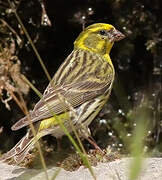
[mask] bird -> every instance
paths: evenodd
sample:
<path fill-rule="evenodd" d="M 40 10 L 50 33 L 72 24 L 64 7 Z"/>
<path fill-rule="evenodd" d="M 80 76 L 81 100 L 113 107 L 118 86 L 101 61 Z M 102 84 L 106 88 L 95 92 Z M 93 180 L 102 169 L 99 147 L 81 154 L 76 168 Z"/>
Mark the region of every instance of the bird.
<path fill-rule="evenodd" d="M 32 122 L 36 132 L 34 137 L 30 126 L 25 136 L 10 150 L 7 153 L 3 154 L 0 160 L 5 161 L 13 158 L 16 163 L 22 162 L 37 141 L 42 137 L 50 134 L 58 138 L 62 137 L 65 133 L 58 122 L 57 118 L 63 123 L 66 129 L 70 132 L 72 132 L 72 128 L 69 121 L 71 121 L 73 125 L 78 131 L 88 127 L 92 121 L 100 111 L 109 98 L 112 88 L 115 76 L 115 71 L 110 56 L 110 52 L 114 43 L 125 38 L 125 35 L 116 29 L 113 25 L 105 23 L 95 23 L 85 28 L 79 35 L 74 42 L 74 46 L 73 50 L 58 69 L 44 92 L 42 97 L 34 107 L 34 109 L 26 116 L 21 119 L 10 128 L 15 131 L 27 126 Z"/>

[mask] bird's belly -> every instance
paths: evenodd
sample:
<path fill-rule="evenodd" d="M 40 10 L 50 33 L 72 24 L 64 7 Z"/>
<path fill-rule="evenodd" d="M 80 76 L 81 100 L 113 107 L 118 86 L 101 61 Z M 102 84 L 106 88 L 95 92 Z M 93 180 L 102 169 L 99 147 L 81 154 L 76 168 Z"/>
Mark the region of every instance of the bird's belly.
<path fill-rule="evenodd" d="M 85 103 L 79 107 L 77 111 L 78 111 L 78 118 L 76 122 L 74 123 L 78 124 L 82 124 L 84 126 L 88 126 L 96 116 L 102 108 L 106 101 L 107 100 L 101 97 L 98 97 Z"/>

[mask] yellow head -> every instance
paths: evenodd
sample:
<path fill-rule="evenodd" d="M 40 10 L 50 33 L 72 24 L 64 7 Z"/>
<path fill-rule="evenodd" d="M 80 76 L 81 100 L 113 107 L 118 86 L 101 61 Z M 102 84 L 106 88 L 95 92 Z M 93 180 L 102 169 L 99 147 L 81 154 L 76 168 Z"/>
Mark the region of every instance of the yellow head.
<path fill-rule="evenodd" d="M 115 29 L 112 25 L 103 23 L 97 23 L 92 25 L 91 25 L 84 29 L 80 34 L 74 43 L 74 48 L 77 49 L 82 49 L 97 53 L 101 54 L 102 55 L 109 54 L 112 47 L 115 41 L 118 41 L 124 38 L 125 37 L 122 33 Z"/>

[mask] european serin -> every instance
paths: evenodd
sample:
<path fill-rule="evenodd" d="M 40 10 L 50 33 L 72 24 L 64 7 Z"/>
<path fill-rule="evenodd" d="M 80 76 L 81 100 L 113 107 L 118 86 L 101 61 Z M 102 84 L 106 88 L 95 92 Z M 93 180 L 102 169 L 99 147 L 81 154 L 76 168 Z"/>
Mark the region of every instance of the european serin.
<path fill-rule="evenodd" d="M 74 43 L 74 49 L 71 54 L 67 57 L 54 76 L 45 91 L 42 98 L 35 106 L 32 112 L 30 112 L 29 117 L 25 117 L 21 119 L 15 124 L 12 126 L 12 130 L 17 130 L 30 124 L 29 118 L 31 119 L 36 131 L 36 136 L 34 137 L 30 128 L 26 135 L 8 152 L 2 156 L 1 160 L 6 160 L 13 157 L 16 162 L 19 163 L 23 160 L 28 152 L 40 137 L 51 134 L 57 138 L 65 134 L 63 130 L 60 126 L 57 119 L 58 118 L 62 121 L 70 133 L 72 129 L 69 122 L 70 118 L 76 130 L 83 127 L 87 127 L 99 112 L 108 99 L 112 88 L 115 73 L 114 68 L 109 55 L 111 49 L 115 41 L 118 41 L 124 38 L 124 35 L 109 24 L 98 23 L 89 26 L 82 31 Z"/>

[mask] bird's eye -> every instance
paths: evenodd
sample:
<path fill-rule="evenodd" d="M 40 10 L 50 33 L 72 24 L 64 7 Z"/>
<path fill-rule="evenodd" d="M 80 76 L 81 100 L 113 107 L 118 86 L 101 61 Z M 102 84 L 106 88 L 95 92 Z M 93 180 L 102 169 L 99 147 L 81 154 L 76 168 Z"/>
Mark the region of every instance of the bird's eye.
<path fill-rule="evenodd" d="M 101 30 L 100 29 L 99 34 L 103 36 L 108 34 L 106 32 L 105 30 Z"/>

